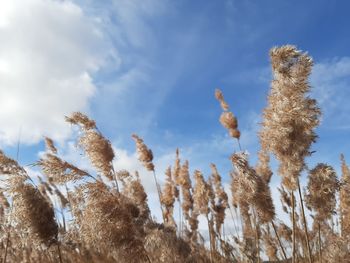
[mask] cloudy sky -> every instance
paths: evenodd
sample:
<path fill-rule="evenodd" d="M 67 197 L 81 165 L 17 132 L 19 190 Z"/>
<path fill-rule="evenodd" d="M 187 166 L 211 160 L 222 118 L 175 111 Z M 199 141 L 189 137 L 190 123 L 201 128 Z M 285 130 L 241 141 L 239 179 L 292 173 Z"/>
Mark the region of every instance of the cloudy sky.
<path fill-rule="evenodd" d="M 350 22 L 348 1 L 336 1 L 322 0 L 307 1 L 197 0 L 190 1 L 150 0 L 0 0 L 0 146 L 12 157 L 16 157 L 17 143 L 20 142 L 20 162 L 24 165 L 32 163 L 38 158 L 38 152 L 43 150 L 43 136 L 49 136 L 58 142 L 61 154 L 70 160 L 85 166 L 86 162 L 77 151 L 72 136 L 71 127 L 64 122 L 64 116 L 76 111 L 83 111 L 96 120 L 101 131 L 112 141 L 116 151 L 116 168 L 141 169 L 146 186 L 151 189 L 152 180 L 136 161 L 134 145 L 130 135 L 137 132 L 154 152 L 158 173 L 162 174 L 167 165 L 172 163 L 176 147 L 180 148 L 183 159 L 189 159 L 191 168 L 208 172 L 210 163 L 214 161 L 227 182 L 227 173 L 231 168 L 228 157 L 238 146 L 228 137 L 218 121 L 221 110 L 214 96 L 215 88 L 220 87 L 234 112 L 238 116 L 242 137 L 242 147 L 248 150 L 253 164 L 259 147 L 256 134 L 261 120 L 261 111 L 265 106 L 271 77 L 268 52 L 272 46 L 287 44 L 293 44 L 313 57 L 315 64 L 311 80 L 313 88 L 312 96 L 317 98 L 323 111 L 322 122 L 318 130 L 319 140 L 313 147 L 316 152 L 309 160 L 310 167 L 319 162 L 331 163 L 339 172 L 339 154 L 344 153 L 350 163 L 350 90 L 350 35 L 348 29 Z M 276 175 L 272 183 L 277 185 L 279 181 Z"/>

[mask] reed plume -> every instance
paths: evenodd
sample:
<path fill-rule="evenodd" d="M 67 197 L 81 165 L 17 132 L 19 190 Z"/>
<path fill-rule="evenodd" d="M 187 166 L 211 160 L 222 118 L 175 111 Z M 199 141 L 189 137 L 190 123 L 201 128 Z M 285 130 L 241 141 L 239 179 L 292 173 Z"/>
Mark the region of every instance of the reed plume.
<path fill-rule="evenodd" d="M 156 176 L 155 169 L 153 162 L 153 155 L 152 150 L 147 147 L 147 146 L 141 138 L 135 134 L 133 134 L 132 137 L 134 140 L 136 144 L 136 148 L 138 153 L 138 157 L 139 161 L 143 164 L 146 169 L 153 172 L 153 176 L 157 191 L 160 206 L 160 210 L 163 218 L 163 222 L 165 222 L 166 218 L 165 220 L 164 213 L 162 203 L 162 196 L 161 189 Z"/>
<path fill-rule="evenodd" d="M 211 176 L 212 182 L 214 186 L 214 206 L 213 206 L 215 222 L 215 229 L 218 234 L 222 233 L 221 232 L 221 228 L 224 223 L 225 219 L 225 213 L 228 206 L 228 196 L 224 190 L 222 183 L 221 177 L 216 168 L 215 164 L 211 164 L 211 168 L 212 172 Z"/>
<path fill-rule="evenodd" d="M 260 134 L 260 139 L 263 150 L 273 153 L 279 161 L 279 173 L 282 177 L 284 186 L 289 190 L 296 190 L 298 187 L 298 178 L 305 165 L 305 157 L 311 154 L 309 150 L 311 144 L 315 141 L 317 137 L 314 130 L 319 123 L 320 110 L 317 106 L 316 101 L 307 96 L 310 90 L 308 79 L 313 64 L 312 60 L 307 54 L 297 50 L 294 46 L 287 45 L 280 47 L 271 49 L 270 53 L 272 68 L 274 79 L 271 85 L 271 90 L 268 99 L 268 106 L 264 109 L 262 127 Z"/>
<path fill-rule="evenodd" d="M 162 204 L 164 205 L 165 209 L 163 210 L 164 212 L 165 223 L 176 228 L 176 224 L 174 218 L 173 219 L 174 206 L 176 194 L 176 186 L 172 175 L 171 168 L 172 167 L 168 167 L 165 173 L 166 177 L 166 181 L 163 190 L 161 197 Z"/>
<path fill-rule="evenodd" d="M 215 96 L 220 103 L 221 107 L 222 107 L 223 111 L 219 119 L 222 126 L 228 130 L 230 136 L 237 139 L 239 143 L 240 134 L 240 132 L 238 129 L 238 123 L 237 119 L 232 112 L 228 111 L 229 110 L 229 106 L 228 105 L 225 101 L 222 93 L 220 89 L 216 89 L 215 94 Z"/>
<path fill-rule="evenodd" d="M 321 222 L 331 218 L 334 213 L 335 215 L 336 207 L 336 194 L 339 189 L 339 182 L 336 173 L 332 167 L 328 165 L 323 163 L 318 163 L 309 173 L 307 189 L 307 193 L 305 201 L 307 206 L 312 210 L 316 212 L 315 219 L 316 221 Z"/>
<path fill-rule="evenodd" d="M 345 161 L 344 155 L 341 155 L 341 167 L 342 175 L 341 180 L 340 195 L 339 199 L 340 207 L 340 214 L 341 232 L 341 236 L 345 237 L 350 236 L 350 197 L 349 199 L 350 193 L 350 170 L 348 166 Z"/>
<path fill-rule="evenodd" d="M 135 134 L 133 134 L 132 137 L 134 140 L 135 141 L 138 154 L 138 158 L 139 160 L 144 166 L 148 171 L 154 171 L 153 156 L 152 150 L 147 147 L 144 142 L 140 137 Z"/>
<path fill-rule="evenodd" d="M 81 129 L 82 133 L 79 139 L 79 146 L 83 149 L 85 153 L 88 157 L 91 163 L 95 169 L 109 180 L 111 181 L 116 178 L 114 178 L 114 171 L 113 167 L 112 162 L 115 156 L 113 149 L 109 140 L 104 137 L 97 129 L 95 121 L 91 120 L 83 114 L 78 112 L 79 113 L 73 113 L 70 117 L 66 117 L 66 121 L 72 124 L 78 125 Z"/>
<path fill-rule="evenodd" d="M 231 160 L 235 167 L 236 167 L 238 176 L 236 180 L 237 180 L 236 195 L 239 203 L 243 204 L 247 202 L 248 203 L 253 205 L 256 209 L 258 218 L 262 223 L 266 223 L 272 221 L 275 215 L 274 207 L 270 192 L 268 187 L 261 177 L 257 175 L 256 171 L 248 165 L 247 155 L 244 153 L 236 153 L 231 156 Z"/>
<path fill-rule="evenodd" d="M 192 193 L 192 184 L 189 172 L 189 163 L 190 162 L 186 161 L 185 162 L 182 166 L 180 171 L 179 178 L 178 182 L 180 186 L 183 199 L 182 204 L 182 208 L 185 219 L 188 220 L 190 219 L 190 211 L 194 209 L 193 208 L 194 203 Z"/>
<path fill-rule="evenodd" d="M 88 172 L 84 171 L 73 165 L 63 160 L 59 157 L 51 153 L 47 153 L 35 164 L 40 167 L 42 171 L 53 183 L 58 184 L 64 184 L 71 181 L 75 182 L 83 179 L 90 176 Z"/>
<path fill-rule="evenodd" d="M 53 207 L 43 195 L 35 187 L 30 184 L 22 184 L 13 189 L 13 211 L 16 223 L 21 230 L 28 235 L 28 237 L 31 241 L 48 245 L 48 246 L 57 241 L 58 227 L 55 219 Z"/>

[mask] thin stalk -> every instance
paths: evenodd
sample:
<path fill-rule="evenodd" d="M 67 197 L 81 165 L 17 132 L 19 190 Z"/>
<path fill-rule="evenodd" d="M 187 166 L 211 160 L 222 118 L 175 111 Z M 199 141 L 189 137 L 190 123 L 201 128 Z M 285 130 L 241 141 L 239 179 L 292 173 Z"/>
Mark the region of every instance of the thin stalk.
<path fill-rule="evenodd" d="M 63 263 L 62 258 L 61 251 L 59 243 L 59 241 L 57 241 L 57 247 L 59 258 L 59 262 L 62 263 Z"/>
<path fill-rule="evenodd" d="M 210 251 L 210 262 L 212 263 L 213 261 L 213 245 L 212 242 L 213 244 L 212 240 L 213 242 L 212 237 L 212 233 L 210 224 L 208 215 L 206 215 L 207 220 L 208 224 L 209 235 Z"/>
<path fill-rule="evenodd" d="M 118 181 L 117 180 L 115 171 L 113 165 L 112 168 L 113 178 L 116 185 L 116 189 L 118 193 L 120 192 L 119 187 Z"/>
<path fill-rule="evenodd" d="M 153 170 L 153 175 L 154 179 L 157 189 L 159 201 L 161 213 L 162 213 L 163 223 L 165 223 L 165 221 L 163 209 L 161 199 L 161 190 L 157 180 L 155 170 Z"/>
<path fill-rule="evenodd" d="M 259 232 L 257 220 L 255 209 L 253 209 L 254 221 L 255 227 L 254 225 L 255 233 L 255 238 L 257 251 L 258 263 L 262 262 L 261 261 L 260 256 L 260 243 Z"/>
<path fill-rule="evenodd" d="M 298 189 L 299 195 L 301 206 L 302 211 L 302 215 L 304 227 L 304 232 L 307 246 L 308 254 L 308 259 L 309 263 L 312 263 L 311 250 L 309 240 L 308 234 L 307 223 L 305 215 L 304 205 L 303 204 L 303 200 L 301 192 L 301 189 L 299 181 L 298 182 Z"/>
<path fill-rule="evenodd" d="M 283 246 L 278 233 L 273 220 L 271 222 L 273 228 L 278 241 L 280 247 L 285 261 L 286 259 L 287 261 L 287 257 Z"/>
<path fill-rule="evenodd" d="M 296 257 L 295 259 L 296 249 L 296 230 L 295 213 L 295 202 L 294 193 L 292 190 L 291 194 L 292 204 L 292 263 L 296 263 Z"/>
<path fill-rule="evenodd" d="M 8 231 L 7 236 L 5 248 L 4 257 L 2 263 L 6 263 L 7 256 L 8 252 L 8 248 L 10 239 L 10 231 Z"/>
<path fill-rule="evenodd" d="M 179 237 L 182 237 L 182 217 L 181 219 L 182 215 L 182 212 L 180 198 L 179 200 Z"/>
<path fill-rule="evenodd" d="M 239 147 L 239 150 L 242 151 L 241 144 L 240 145 L 240 141 L 241 140 L 237 139 Z"/>
<path fill-rule="evenodd" d="M 239 237 L 240 239 L 238 228 L 234 217 L 233 214 L 232 210 L 230 205 L 228 205 L 228 206 L 230 213 L 234 226 L 235 231 L 238 239 Z"/>
<path fill-rule="evenodd" d="M 318 221 L 318 237 L 319 253 L 319 262 L 322 263 L 322 250 L 321 235 L 320 224 Z"/>

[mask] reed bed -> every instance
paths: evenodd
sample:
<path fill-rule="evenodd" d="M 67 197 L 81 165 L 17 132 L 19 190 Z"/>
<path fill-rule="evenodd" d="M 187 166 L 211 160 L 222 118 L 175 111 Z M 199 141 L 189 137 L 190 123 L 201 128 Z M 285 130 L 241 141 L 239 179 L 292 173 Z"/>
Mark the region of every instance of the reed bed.
<path fill-rule="evenodd" d="M 149 173 L 156 187 L 159 206 L 163 216 L 157 221 L 148 205 L 148 196 L 137 172 L 122 170 L 113 166 L 113 160 L 118 157 L 109 141 L 98 129 L 96 123 L 84 114 L 77 112 L 66 118 L 67 123 L 77 127 L 77 148 L 90 162 L 95 172 L 89 172 L 64 160 L 50 138 L 45 138 L 46 153 L 33 165 L 41 170 L 40 178 L 31 178 L 20 164 L 0 151 L 0 262 L 149 262 L 223 262 L 350 262 L 350 169 L 343 155 L 340 162 L 342 174 L 337 176 L 334 167 L 321 162 L 314 167 L 309 167 L 304 159 L 312 154 L 310 148 L 317 138 L 314 128 L 318 127 L 321 112 L 315 100 L 309 97 L 310 87 L 308 80 L 312 67 L 312 60 L 309 55 L 298 50 L 292 45 L 271 48 L 270 54 L 273 76 L 267 105 L 263 112 L 263 118 L 259 135 L 261 147 L 256 166 L 250 164 L 248 154 L 241 149 L 238 121 L 220 90 L 215 90 L 215 97 L 223 110 L 219 121 L 239 147 L 239 152 L 231 151 L 232 172 L 222 178 L 215 164 L 210 164 L 211 174 L 206 175 L 197 169 L 191 175 L 189 160 L 182 160 L 180 152 L 176 150 L 175 161 L 164 172 L 164 179 L 160 180 L 161 171 L 156 170 L 153 153 L 140 136 L 133 134 L 139 160 Z M 276 214 L 275 205 L 280 200 L 273 200 L 270 188 L 271 179 L 277 175 L 281 176 L 280 196 L 284 215 Z M 270 167 L 271 155 L 278 161 L 278 171 L 274 174 Z M 206 221 L 206 232 L 199 228 L 201 218 Z M 307 180 L 302 187 L 300 177 L 302 173 L 307 174 Z M 225 189 L 223 181 L 232 188 L 230 192 Z"/>

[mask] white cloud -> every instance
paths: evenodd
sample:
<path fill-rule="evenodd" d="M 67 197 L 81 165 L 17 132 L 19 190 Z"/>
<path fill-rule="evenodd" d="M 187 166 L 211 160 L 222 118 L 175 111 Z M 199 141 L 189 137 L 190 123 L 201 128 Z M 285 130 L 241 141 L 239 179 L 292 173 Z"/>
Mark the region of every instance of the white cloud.
<path fill-rule="evenodd" d="M 74 111 L 88 111 L 88 104 L 96 89 L 91 74 L 104 65 L 108 56 L 114 61 L 118 60 L 98 27 L 98 20 L 87 16 L 83 13 L 80 7 L 70 1 L 36 0 L 0 0 L 0 124 L 0 144 L 14 144 L 18 139 L 20 128 L 21 130 L 21 142 L 30 144 L 39 141 L 44 134 L 58 140 L 63 140 L 69 133 L 69 128 L 64 122 L 64 116 Z"/>
<path fill-rule="evenodd" d="M 324 117 L 324 123 L 327 123 L 327 128 L 336 129 L 350 129 L 350 105 L 347 100 L 348 100 L 350 81 L 350 57 L 343 57 L 341 58 L 336 58 L 315 64 L 311 77 L 311 83 L 313 87 L 313 94 L 320 104 Z"/>

